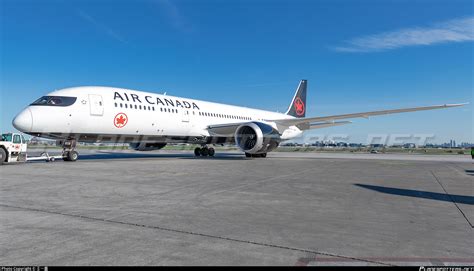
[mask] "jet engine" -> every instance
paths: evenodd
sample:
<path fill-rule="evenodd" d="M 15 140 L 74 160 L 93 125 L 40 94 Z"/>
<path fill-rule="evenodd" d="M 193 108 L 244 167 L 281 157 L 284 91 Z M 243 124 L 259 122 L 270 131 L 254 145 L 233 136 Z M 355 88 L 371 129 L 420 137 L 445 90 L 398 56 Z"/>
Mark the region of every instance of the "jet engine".
<path fill-rule="evenodd" d="M 243 124 L 237 128 L 234 136 L 235 138 L 236 144 L 240 149 L 246 153 L 253 154 L 260 154 L 269 152 L 277 148 L 281 141 L 279 132 L 271 126 L 267 124 L 258 122 L 252 122 Z"/>
<path fill-rule="evenodd" d="M 167 143 L 151 143 L 142 142 L 138 143 L 131 143 L 129 144 L 130 148 L 135 150 L 138 151 L 148 151 L 157 150 L 161 149 L 167 145 Z"/>

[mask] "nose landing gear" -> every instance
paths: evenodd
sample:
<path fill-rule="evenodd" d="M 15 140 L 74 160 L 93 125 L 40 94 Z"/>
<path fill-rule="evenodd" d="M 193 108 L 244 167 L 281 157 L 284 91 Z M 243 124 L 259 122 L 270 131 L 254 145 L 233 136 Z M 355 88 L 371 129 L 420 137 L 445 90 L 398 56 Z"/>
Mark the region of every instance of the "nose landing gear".
<path fill-rule="evenodd" d="M 203 146 L 202 148 L 197 147 L 196 149 L 195 147 L 194 153 L 196 157 L 201 156 L 206 157 L 204 156 L 209 156 L 213 157 L 215 154 L 215 149 L 211 147 L 209 149 L 207 146 Z"/>
<path fill-rule="evenodd" d="M 62 145 L 63 147 L 63 154 L 62 152 L 63 159 L 64 161 L 73 162 L 77 160 L 79 155 L 77 151 L 75 151 L 76 145 L 76 141 L 75 139 L 71 139 L 69 140 L 65 140 Z"/>
<path fill-rule="evenodd" d="M 70 151 L 65 151 L 63 154 L 63 160 L 66 161 L 73 162 L 77 160 L 79 155 L 78 156 L 78 152 L 74 150 Z"/>

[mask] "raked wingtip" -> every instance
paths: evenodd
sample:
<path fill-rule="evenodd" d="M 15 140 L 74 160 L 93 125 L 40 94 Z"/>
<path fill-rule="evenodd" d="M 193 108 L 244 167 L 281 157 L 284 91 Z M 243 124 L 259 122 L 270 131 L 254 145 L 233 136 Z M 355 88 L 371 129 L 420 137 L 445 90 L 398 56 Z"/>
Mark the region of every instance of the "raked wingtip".
<path fill-rule="evenodd" d="M 467 102 L 466 103 L 450 104 L 446 104 L 443 106 L 448 107 L 457 107 L 467 105 L 471 103 Z"/>

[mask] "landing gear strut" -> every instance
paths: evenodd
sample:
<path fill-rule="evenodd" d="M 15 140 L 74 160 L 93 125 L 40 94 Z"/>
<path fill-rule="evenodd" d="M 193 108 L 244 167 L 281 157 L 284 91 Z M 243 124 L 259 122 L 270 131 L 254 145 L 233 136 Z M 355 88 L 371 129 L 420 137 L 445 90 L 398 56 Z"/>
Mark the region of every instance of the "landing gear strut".
<path fill-rule="evenodd" d="M 73 162 L 77 160 L 79 155 L 77 151 L 75 151 L 76 145 L 76 140 L 74 139 L 71 139 L 64 141 L 62 145 L 63 147 L 63 160 L 66 161 Z"/>
<path fill-rule="evenodd" d="M 202 148 L 197 147 L 196 149 L 195 147 L 194 153 L 196 157 L 201 156 L 206 157 L 204 156 L 209 156 L 213 157 L 215 155 L 215 151 L 213 147 L 209 148 L 207 146 L 203 146 Z"/>

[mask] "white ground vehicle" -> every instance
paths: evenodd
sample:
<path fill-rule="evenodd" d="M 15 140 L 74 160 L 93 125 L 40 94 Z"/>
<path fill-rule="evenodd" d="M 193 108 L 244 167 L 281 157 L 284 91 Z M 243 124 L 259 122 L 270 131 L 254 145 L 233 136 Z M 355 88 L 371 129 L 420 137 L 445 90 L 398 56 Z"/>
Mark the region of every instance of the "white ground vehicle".
<path fill-rule="evenodd" d="M 39 160 L 52 161 L 56 159 L 65 159 L 62 155 L 58 156 L 50 156 L 47 152 L 42 153 L 40 157 L 27 157 L 27 142 L 23 135 L 16 133 L 6 133 L 1 135 L 0 146 L 0 165 L 6 162 L 22 162 Z"/>
<path fill-rule="evenodd" d="M 27 143 L 25 139 L 21 134 L 13 133 L 6 133 L 1 135 L 0 148 L 0 163 L 17 161 L 20 162 L 25 162 L 26 160 Z"/>

